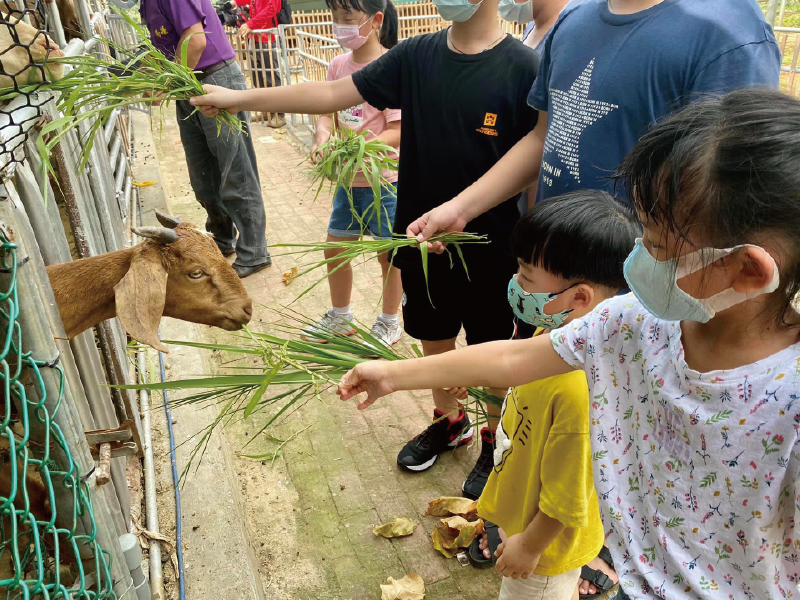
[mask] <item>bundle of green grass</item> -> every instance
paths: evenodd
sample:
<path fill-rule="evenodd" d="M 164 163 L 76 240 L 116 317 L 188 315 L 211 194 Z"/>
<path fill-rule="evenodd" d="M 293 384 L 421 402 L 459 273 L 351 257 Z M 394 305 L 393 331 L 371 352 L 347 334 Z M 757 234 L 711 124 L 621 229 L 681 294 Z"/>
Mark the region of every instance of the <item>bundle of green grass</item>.
<path fill-rule="evenodd" d="M 6 103 L 21 95 L 29 95 L 36 92 L 50 92 L 55 94 L 56 106 L 63 116 L 45 125 L 38 140 L 38 147 L 44 167 L 53 173 L 49 158 L 52 149 L 70 132 L 87 122 L 88 129 L 81 142 L 80 169 L 84 168 L 91 151 L 95 134 L 107 123 L 116 109 L 138 104 L 159 101 L 167 104 L 177 100 L 185 100 L 204 93 L 202 85 L 186 62 L 188 39 L 184 41 L 179 53 L 182 58 L 180 62 L 172 61 L 152 45 L 144 31 L 126 14 L 120 13 L 135 31 L 138 47 L 134 50 L 123 48 L 108 40 L 100 40 L 115 51 L 116 57 L 100 57 L 93 55 L 62 57 L 53 52 L 30 70 L 31 74 L 40 73 L 40 68 L 50 75 L 42 82 L 40 76 L 23 85 L 18 79 L 15 86 L 10 80 L 5 84 L 11 86 L 0 89 L 0 103 Z M 234 116 L 224 110 L 216 117 L 218 134 L 226 127 L 236 133 L 242 132 L 243 124 Z"/>

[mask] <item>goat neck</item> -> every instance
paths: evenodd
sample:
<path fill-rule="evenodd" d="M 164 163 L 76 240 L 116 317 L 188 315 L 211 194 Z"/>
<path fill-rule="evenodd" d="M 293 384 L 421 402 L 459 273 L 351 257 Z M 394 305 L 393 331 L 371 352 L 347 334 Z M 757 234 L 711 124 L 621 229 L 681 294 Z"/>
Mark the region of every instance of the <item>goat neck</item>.
<path fill-rule="evenodd" d="M 67 336 L 71 338 L 105 320 L 116 316 L 116 309 L 114 287 L 128 272 L 135 247 L 70 262 L 48 266 L 47 270 L 57 305 Z"/>

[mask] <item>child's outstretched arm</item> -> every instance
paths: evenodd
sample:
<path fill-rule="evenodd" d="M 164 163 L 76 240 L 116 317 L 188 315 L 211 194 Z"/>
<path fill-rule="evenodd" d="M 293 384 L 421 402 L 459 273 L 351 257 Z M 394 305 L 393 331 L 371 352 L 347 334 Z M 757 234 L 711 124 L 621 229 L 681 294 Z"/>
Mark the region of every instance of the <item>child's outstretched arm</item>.
<path fill-rule="evenodd" d="M 303 83 L 298 85 L 242 90 L 233 90 L 219 86 L 207 85 L 203 87 L 207 94 L 191 98 L 189 102 L 207 116 L 214 117 L 223 109 L 234 114 L 241 111 L 254 111 L 284 113 L 317 114 L 330 114 L 364 102 L 350 76 L 333 81 Z"/>
<path fill-rule="evenodd" d="M 421 359 L 365 362 L 358 365 L 343 377 L 337 391 L 343 400 L 347 400 L 363 392 L 367 392 L 367 398 L 358 405 L 359 409 L 367 408 L 379 398 L 400 390 L 429 389 L 474 386 L 506 388 L 569 372 L 574 369 L 563 361 L 553 348 L 548 335 L 542 335 L 526 340 L 489 342 Z"/>

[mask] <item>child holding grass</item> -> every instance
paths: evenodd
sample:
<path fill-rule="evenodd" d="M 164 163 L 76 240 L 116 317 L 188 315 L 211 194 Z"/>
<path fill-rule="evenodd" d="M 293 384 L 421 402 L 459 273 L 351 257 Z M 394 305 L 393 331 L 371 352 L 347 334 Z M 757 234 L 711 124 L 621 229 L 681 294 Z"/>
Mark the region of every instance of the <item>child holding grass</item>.
<path fill-rule="evenodd" d="M 327 0 L 333 16 L 333 32 L 341 46 L 352 51 L 334 58 L 328 70 L 327 81 L 334 81 L 350 76 L 380 57 L 397 44 L 398 21 L 396 11 L 390 0 Z M 383 185 L 381 189 L 381 212 L 373 209 L 373 191 L 364 174 L 358 173 L 350 190 L 340 186 L 335 193 L 326 241 L 356 240 L 362 234 L 361 224 L 353 215 L 348 194 L 352 195 L 353 209 L 360 215 L 366 228 L 364 232 L 381 239 L 391 238 L 397 200 L 395 191 Z M 367 139 L 378 139 L 395 148 L 400 146 L 401 112 L 393 109 L 378 110 L 364 101 L 333 115 L 324 115 L 318 120 L 311 160 L 316 162 L 321 147 L 329 140 L 334 127 L 370 132 Z M 304 338 L 317 342 L 319 334 L 333 332 L 343 335 L 353 335 L 355 318 L 350 306 L 353 281 L 352 269 L 349 264 L 339 268 L 340 262 L 331 262 L 328 266 L 332 306 L 317 323 L 307 328 Z M 388 253 L 379 255 L 383 278 L 382 312 L 371 328 L 373 336 L 388 346 L 401 339 L 403 331 L 397 318 L 402 292 L 399 270 L 391 266 Z M 390 183 L 397 183 L 397 172 L 385 171 L 384 178 Z M 325 250 L 325 259 L 341 254 L 342 250 Z"/>
<path fill-rule="evenodd" d="M 403 110 L 397 213 L 393 231 L 404 232 L 413 218 L 447 200 L 483 175 L 535 125 L 535 113 L 525 100 L 536 75 L 538 57 L 534 51 L 504 33 L 498 20 L 498 0 L 434 0 L 442 17 L 454 23 L 444 31 L 407 39 L 355 74 L 333 81 L 237 92 L 210 85 L 206 94 L 190 101 L 210 117 L 222 109 L 234 112 L 239 106 L 260 110 L 328 114 L 366 101 L 379 110 L 394 108 Z M 463 326 L 468 344 L 511 338 L 514 330 L 513 315 L 503 289 L 518 267 L 507 243 L 519 215 L 514 193 L 508 198 L 470 223 L 469 232 L 487 235 L 491 243 L 478 249 L 464 246 L 463 251 L 468 273 L 457 258 L 451 264 L 448 256 L 429 256 L 427 282 L 416 248 L 401 249 L 393 262 L 402 272 L 404 331 L 420 340 L 425 356 L 455 350 L 456 338 Z M 418 473 L 435 465 L 439 455 L 473 439 L 473 426 L 456 398 L 439 388 L 433 390 L 434 422 L 398 452 L 398 467 Z M 482 433 L 481 456 L 462 487 L 464 495 L 479 497 L 491 469 L 495 420 Z M 505 388 L 491 392 L 503 397 Z"/>
<path fill-rule="evenodd" d="M 580 370 L 512 388 L 506 397 L 497 436 L 494 467 L 478 503 L 478 514 L 487 521 L 486 541 L 473 543 L 468 555 L 475 566 L 491 566 L 493 553 L 497 553 L 497 570 L 503 577 L 499 600 L 526 599 L 570 600 L 576 592 L 583 566 L 596 557 L 603 546 L 603 532 L 593 480 L 589 417 L 589 399 L 586 377 Z M 537 335 L 566 326 L 592 312 L 596 306 L 626 286 L 621 267 L 642 231 L 635 213 L 604 192 L 591 190 L 574 192 L 539 203 L 522 217 L 511 236 L 511 248 L 519 262 L 519 271 L 508 286 L 509 301 L 518 319 L 538 328 Z M 614 585 L 609 579 L 602 591 Z"/>
<path fill-rule="evenodd" d="M 742 598 L 747 600 L 794 597 L 800 577 L 800 535 L 796 528 L 800 515 L 799 397 L 800 318 L 794 306 L 800 283 L 800 102 L 774 90 L 743 90 L 715 100 L 692 104 L 653 127 L 626 156 L 618 172 L 645 228 L 643 235 L 624 264 L 625 279 L 633 293 L 603 302 L 593 312 L 546 336 L 476 346 L 445 355 L 410 361 L 364 363 L 343 377 L 340 390 L 343 400 L 367 391 L 361 409 L 394 390 L 455 385 L 518 385 L 579 370 L 585 372 L 589 389 L 594 478 L 609 546 L 621 585 L 620 598 Z M 536 546 L 526 546 L 537 563 Z"/>

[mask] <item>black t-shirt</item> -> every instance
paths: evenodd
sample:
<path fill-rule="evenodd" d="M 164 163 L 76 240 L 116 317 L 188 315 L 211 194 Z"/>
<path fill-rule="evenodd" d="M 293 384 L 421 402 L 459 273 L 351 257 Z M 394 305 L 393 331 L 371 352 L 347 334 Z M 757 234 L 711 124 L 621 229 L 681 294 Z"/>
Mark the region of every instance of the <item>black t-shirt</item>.
<path fill-rule="evenodd" d="M 426 212 L 453 198 L 483 175 L 535 126 L 537 112 L 528 105 L 527 96 L 536 75 L 539 59 L 535 51 L 509 36 L 492 49 L 473 55 L 459 54 L 449 49 L 445 30 L 434 34 L 420 35 L 404 41 L 353 75 L 353 81 L 362 97 L 377 109 L 397 108 L 402 110 L 400 160 L 397 209 L 393 232 L 402 235 L 410 223 Z M 467 261 L 496 258 L 496 250 L 509 255 L 508 238 L 519 217 L 515 197 L 472 220 L 464 231 L 488 235 L 492 252 L 485 246 L 463 246 Z M 431 265 L 449 263 L 448 258 L 431 256 Z M 410 251 L 405 261 L 402 251 L 398 256 L 398 262 L 405 263 L 411 256 Z M 421 264 L 417 251 L 412 264 Z"/>

